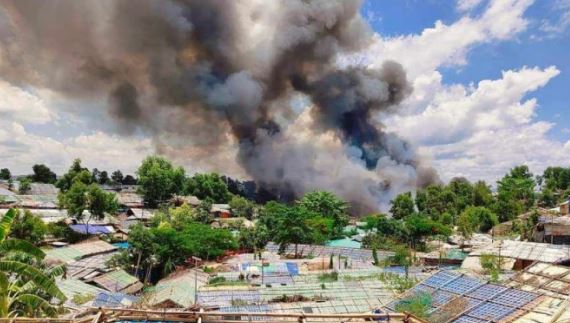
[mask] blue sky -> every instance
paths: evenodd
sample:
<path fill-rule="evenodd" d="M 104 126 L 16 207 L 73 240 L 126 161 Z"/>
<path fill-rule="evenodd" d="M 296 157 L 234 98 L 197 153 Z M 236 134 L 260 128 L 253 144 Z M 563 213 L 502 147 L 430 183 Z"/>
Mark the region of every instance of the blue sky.
<path fill-rule="evenodd" d="M 564 12 L 560 7 L 564 5 L 570 6 L 570 1 L 535 1 L 525 12 L 525 16 L 529 21 L 529 27 L 514 38 L 506 41 L 485 43 L 474 46 L 467 55 L 468 64 L 460 67 L 440 68 L 445 85 L 460 83 L 465 85 L 485 79 L 499 78 L 502 70 L 516 69 L 525 66 L 537 66 L 542 67 L 554 65 L 562 72 L 550 81 L 548 85 L 533 92 L 532 96 L 538 99 L 539 105 L 537 112 L 537 119 L 557 123 L 548 134 L 551 138 L 565 141 L 570 138 L 570 114 L 568 110 L 570 103 L 570 26 L 557 33 L 542 32 L 541 27 L 546 21 L 554 24 L 559 23 Z M 361 11 L 376 32 L 386 36 L 395 37 L 402 35 L 419 33 L 426 28 L 432 27 L 435 21 L 440 20 L 446 24 L 450 24 L 465 15 L 457 9 L 456 2 L 448 0 L 366 0 Z M 469 14 L 473 16 L 480 15 L 486 5 L 484 1 Z"/>

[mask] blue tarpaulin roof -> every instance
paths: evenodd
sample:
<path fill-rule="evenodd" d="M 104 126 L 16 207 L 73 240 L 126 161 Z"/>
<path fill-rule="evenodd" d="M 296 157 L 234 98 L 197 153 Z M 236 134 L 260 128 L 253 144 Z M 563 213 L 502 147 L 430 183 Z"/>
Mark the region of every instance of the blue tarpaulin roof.
<path fill-rule="evenodd" d="M 115 232 L 111 226 L 99 225 L 88 225 L 88 226 L 84 224 L 75 224 L 73 225 L 69 225 L 70 228 L 74 231 L 78 233 L 85 234 L 107 234 Z"/>
<path fill-rule="evenodd" d="M 130 295 L 119 293 L 109 293 L 103 292 L 98 294 L 93 303 L 93 307 L 102 307 L 117 308 L 126 306 L 130 306 L 130 305 L 138 300 L 138 297 Z"/>

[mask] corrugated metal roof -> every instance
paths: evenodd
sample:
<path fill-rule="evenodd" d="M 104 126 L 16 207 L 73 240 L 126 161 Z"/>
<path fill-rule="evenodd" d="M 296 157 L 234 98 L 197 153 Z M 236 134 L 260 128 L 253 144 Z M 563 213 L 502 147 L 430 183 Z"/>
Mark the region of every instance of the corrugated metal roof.
<path fill-rule="evenodd" d="M 570 259 L 570 247 L 567 246 L 521 241 L 503 240 L 505 241 L 497 241 L 491 245 L 480 249 L 478 249 L 469 254 L 469 256 L 479 256 L 483 254 L 487 254 L 500 255 L 507 258 L 520 259 L 553 263 L 567 259 Z"/>
<path fill-rule="evenodd" d="M 98 240 L 99 241 L 94 241 L 75 244 L 68 246 L 60 248 L 51 249 L 46 252 L 46 259 L 61 261 L 65 263 L 73 262 L 82 258 L 92 255 L 100 254 L 109 252 L 113 251 L 118 248 L 104 241 Z"/>
<path fill-rule="evenodd" d="M 158 282 L 153 292 L 148 295 L 148 303 L 151 305 L 158 305 L 165 302 L 171 302 L 183 308 L 187 308 L 194 304 L 195 300 L 194 297 L 195 289 L 208 283 L 209 275 L 201 271 L 188 270 L 186 271 L 173 273 L 171 276 Z M 195 280 L 197 277 L 197 286 L 195 286 Z"/>
<path fill-rule="evenodd" d="M 112 226 L 102 225 L 96 225 L 92 224 L 88 225 L 84 224 L 73 224 L 68 226 L 77 233 L 94 235 L 101 234 L 108 234 L 116 232 Z"/>
<path fill-rule="evenodd" d="M 129 274 L 125 270 L 120 269 L 120 270 L 113 271 L 99 276 L 94 278 L 93 281 L 98 285 L 104 288 L 109 291 L 114 292 L 120 292 L 125 290 L 129 288 L 129 292 L 132 293 L 136 292 L 142 288 L 142 285 L 137 278 Z M 133 285 L 137 287 L 134 289 L 130 288 Z"/>

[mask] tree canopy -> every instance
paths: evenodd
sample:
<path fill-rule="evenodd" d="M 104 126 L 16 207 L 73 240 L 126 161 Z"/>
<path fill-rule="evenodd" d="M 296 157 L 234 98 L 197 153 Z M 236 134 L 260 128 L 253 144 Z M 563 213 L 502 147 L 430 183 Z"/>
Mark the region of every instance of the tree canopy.
<path fill-rule="evenodd" d="M 179 194 L 182 190 L 185 179 L 185 170 L 181 167 L 174 167 L 170 161 L 160 156 L 150 156 L 144 159 L 136 174 L 139 178 L 139 192 L 143 197 L 145 202 L 151 207 L 156 207 L 160 204 L 165 202 L 175 194 Z"/>
<path fill-rule="evenodd" d="M 7 168 L 4 168 L 0 169 L 0 179 L 7 180 L 11 179 L 11 173 L 9 169 Z"/>
<path fill-rule="evenodd" d="M 202 200 L 204 199 L 208 199 L 215 203 L 227 203 L 231 197 L 227 186 L 218 173 L 198 173 L 187 179 L 185 189 L 186 193 L 197 197 Z"/>
<path fill-rule="evenodd" d="M 49 169 L 46 165 L 42 164 L 37 164 L 32 167 L 33 171 L 33 173 L 32 178 L 33 182 L 44 183 L 54 184 L 56 181 L 56 174 Z"/>
<path fill-rule="evenodd" d="M 398 219 L 402 219 L 409 216 L 415 212 L 414 201 L 410 192 L 406 192 L 398 195 L 397 197 L 390 202 L 391 204 L 390 212 L 393 218 Z"/>

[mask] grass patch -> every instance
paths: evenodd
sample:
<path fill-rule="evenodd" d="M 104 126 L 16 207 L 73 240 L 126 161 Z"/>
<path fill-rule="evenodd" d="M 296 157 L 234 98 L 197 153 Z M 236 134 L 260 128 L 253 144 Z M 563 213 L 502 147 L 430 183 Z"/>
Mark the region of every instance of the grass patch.
<path fill-rule="evenodd" d="M 419 293 L 409 298 L 402 300 L 397 304 L 395 308 L 397 312 L 408 312 L 417 316 L 421 318 L 428 318 L 428 311 L 432 304 L 432 297 L 427 293 Z"/>
<path fill-rule="evenodd" d="M 319 282 L 323 283 L 332 282 L 338 281 L 338 272 L 334 271 L 330 273 L 324 273 L 318 276 L 318 278 Z"/>

